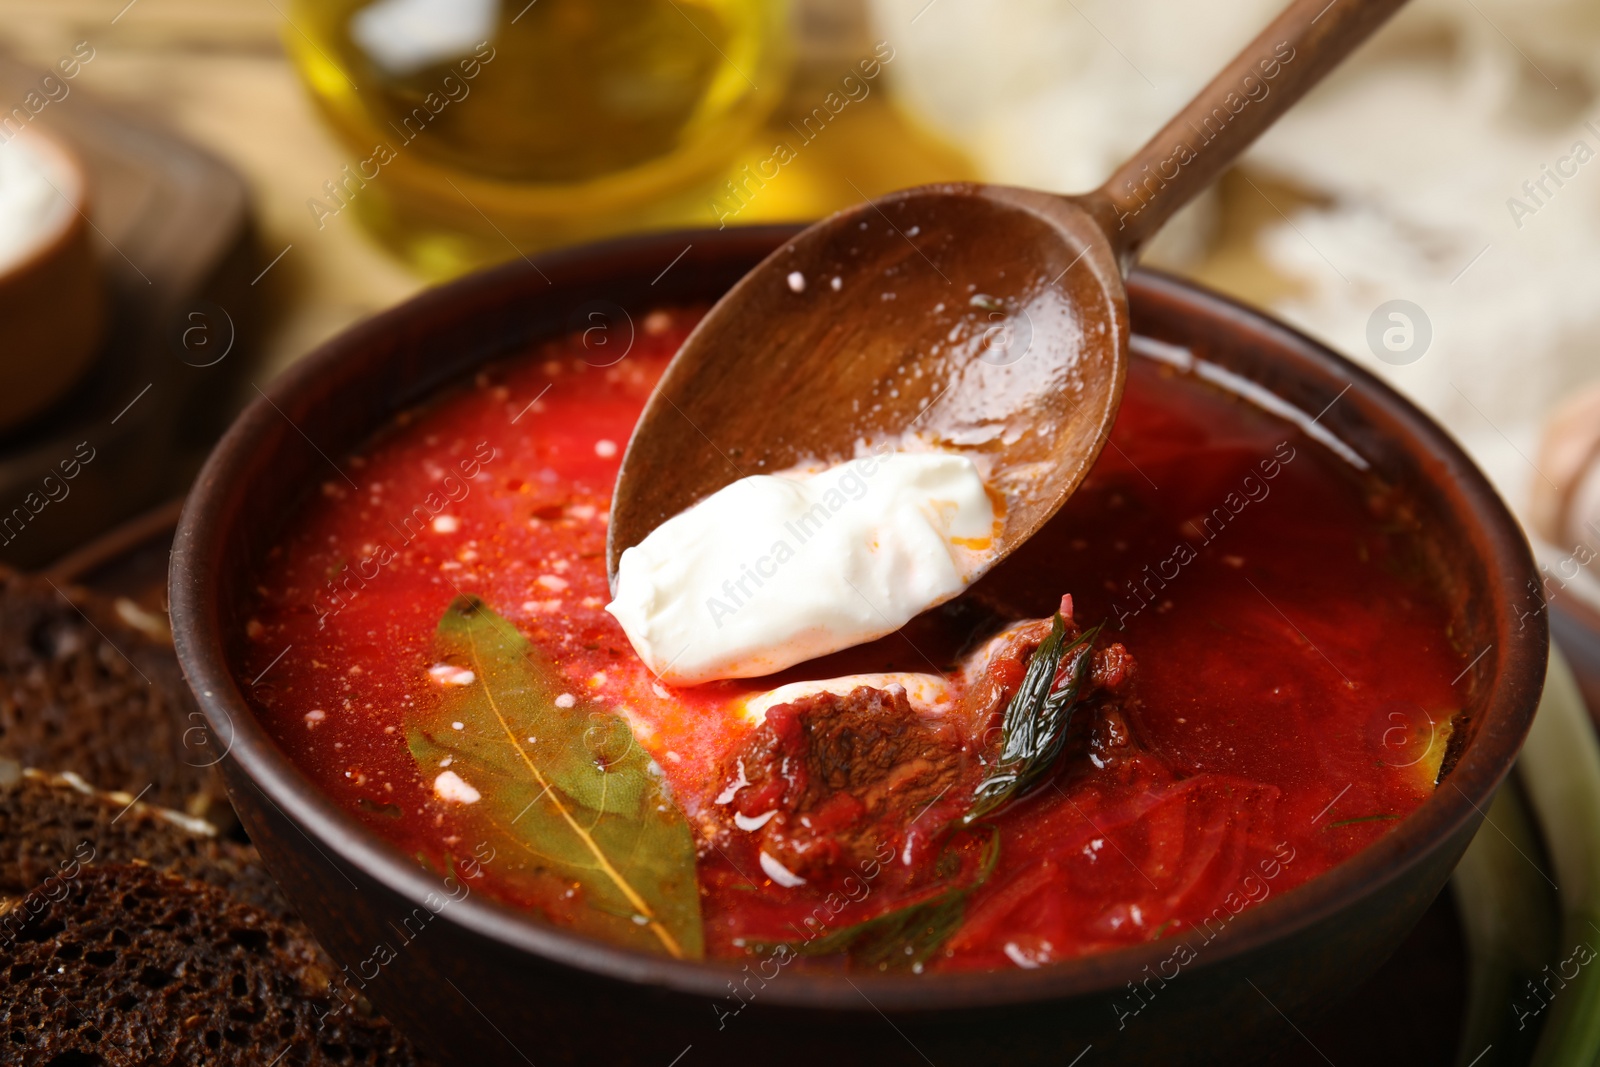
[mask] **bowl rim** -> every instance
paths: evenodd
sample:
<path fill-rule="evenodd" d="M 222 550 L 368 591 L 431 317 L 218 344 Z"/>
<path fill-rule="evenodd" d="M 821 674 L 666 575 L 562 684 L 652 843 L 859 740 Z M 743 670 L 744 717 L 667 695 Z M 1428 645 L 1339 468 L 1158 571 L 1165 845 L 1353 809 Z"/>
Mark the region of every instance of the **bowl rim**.
<path fill-rule="evenodd" d="M 688 243 L 716 248 L 732 259 L 765 242 L 771 250 L 803 227 L 783 225 L 671 231 L 588 244 L 498 266 L 428 290 L 351 327 L 293 365 L 241 413 L 211 453 L 184 506 L 173 546 L 169 598 L 177 656 L 209 724 L 248 783 L 321 852 L 328 853 L 418 907 L 439 894 L 441 882 L 322 793 L 285 755 L 254 717 L 228 664 L 218 618 L 218 558 L 229 532 L 217 515 L 222 495 L 279 415 L 276 404 L 306 392 L 367 345 L 425 316 L 472 305 L 474 294 L 528 290 L 566 269 L 642 253 L 664 262 Z M 1549 647 L 1543 600 L 1532 625 L 1514 629 L 1509 609 L 1497 613 L 1495 670 L 1475 733 L 1446 780 L 1455 788 L 1438 790 L 1382 838 L 1328 871 L 1239 913 L 1185 970 L 1209 970 L 1311 926 L 1380 889 L 1482 814 L 1517 754 L 1538 703 Z M 1403 428 L 1429 456 L 1431 477 L 1450 498 L 1449 509 L 1477 522 L 1494 602 L 1513 605 L 1536 570 L 1524 534 L 1488 481 L 1448 434 L 1409 401 L 1367 371 L 1318 342 L 1258 310 L 1175 277 L 1137 269 L 1128 287 L 1253 335 L 1271 348 L 1292 350 L 1305 367 L 1346 381 L 1372 422 Z M 1111 992 L 1171 955 L 1179 940 L 1163 939 L 1030 969 L 901 975 L 796 972 L 762 989 L 763 1005 L 862 1013 L 1016 1005 Z M 471 893 L 438 914 L 490 943 L 602 977 L 715 1000 L 726 999 L 729 977 L 742 972 L 729 960 L 669 960 L 547 925 L 508 905 Z"/>

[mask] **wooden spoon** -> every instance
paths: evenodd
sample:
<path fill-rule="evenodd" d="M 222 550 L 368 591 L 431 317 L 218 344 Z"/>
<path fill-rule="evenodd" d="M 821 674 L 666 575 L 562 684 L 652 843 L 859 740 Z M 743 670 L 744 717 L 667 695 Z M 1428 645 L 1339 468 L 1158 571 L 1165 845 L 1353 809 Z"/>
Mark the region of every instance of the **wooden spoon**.
<path fill-rule="evenodd" d="M 1401 6 L 1404 0 L 1296 0 L 1189 104 L 1099 189 L 1076 197 L 973 182 L 917 187 L 847 209 L 808 228 L 753 269 L 716 304 L 683 344 L 642 413 L 621 465 L 608 530 L 608 569 L 614 586 L 619 556 L 665 520 L 742 476 L 780 471 L 808 461 L 841 462 L 863 445 L 922 437 L 922 444 L 970 455 L 1005 502 L 994 562 L 1016 548 L 1054 514 L 1079 484 L 1107 440 L 1124 388 L 1130 330 L 1123 273 L 1162 224 L 1203 189 L 1271 124 Z"/>

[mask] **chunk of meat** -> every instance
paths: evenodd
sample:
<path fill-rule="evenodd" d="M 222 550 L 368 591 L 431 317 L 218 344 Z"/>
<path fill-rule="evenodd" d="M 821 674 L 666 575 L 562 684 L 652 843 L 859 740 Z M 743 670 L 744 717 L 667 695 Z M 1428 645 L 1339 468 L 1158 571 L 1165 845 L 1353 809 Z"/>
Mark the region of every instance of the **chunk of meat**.
<path fill-rule="evenodd" d="M 1135 661 L 1122 643 L 1114 643 L 1106 647 L 1095 649 L 1086 688 L 1088 693 L 1119 691 L 1135 673 Z"/>
<path fill-rule="evenodd" d="M 948 822 L 965 805 L 981 769 L 956 730 L 918 715 L 899 686 L 883 690 L 860 687 L 843 696 L 823 692 L 772 708 L 728 775 L 735 785 L 731 800 L 739 828 L 751 829 L 761 852 L 795 877 L 824 881 L 831 872 L 842 875 L 891 849 L 899 855 L 914 821 Z"/>
<path fill-rule="evenodd" d="M 779 882 L 835 880 L 891 853 L 907 867 L 916 867 L 933 851 L 949 826 L 969 808 L 989 757 L 1000 747 L 1002 713 L 1022 682 L 1030 657 L 1051 631 L 1052 619 L 1019 623 L 987 644 L 963 673 L 967 692 L 957 709 L 944 718 L 919 715 L 902 689 L 858 687 L 847 695 L 819 693 L 768 709 L 764 723 L 726 767 L 721 803 L 730 805 L 740 838 L 760 852 L 762 871 Z M 1123 646 L 1115 644 L 1079 653 L 1092 658 L 1080 699 L 1120 689 L 1132 674 L 1134 662 Z M 1071 597 L 1064 597 L 1061 605 L 1069 643 L 1082 633 L 1071 621 Z M 1077 656 L 1063 661 L 1056 683 L 1065 685 Z"/>
<path fill-rule="evenodd" d="M 998 745 L 1003 712 L 1023 680 L 1030 658 L 1051 631 L 1053 619 L 1037 619 L 1014 625 L 992 640 L 980 655 L 985 657 L 984 666 L 970 680 L 960 711 L 968 732 L 983 748 Z M 1120 691 L 1134 674 L 1134 659 L 1121 643 L 1090 650 L 1090 665 L 1079 700 Z M 1062 598 L 1060 612 L 1066 625 L 1065 642 L 1070 645 L 1084 632 L 1074 623 L 1072 597 L 1068 595 Z M 1063 684 L 1074 660 L 1064 659 L 1055 684 Z"/>

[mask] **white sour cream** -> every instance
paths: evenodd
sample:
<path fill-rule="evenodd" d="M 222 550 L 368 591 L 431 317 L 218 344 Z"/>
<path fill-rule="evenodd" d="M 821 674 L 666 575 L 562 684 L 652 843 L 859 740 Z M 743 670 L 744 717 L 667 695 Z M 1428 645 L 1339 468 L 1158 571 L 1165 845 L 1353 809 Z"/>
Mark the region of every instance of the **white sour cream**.
<path fill-rule="evenodd" d="M 738 480 L 666 522 L 620 557 L 615 600 L 606 609 L 620 621 L 635 650 L 653 671 L 670 684 L 691 685 L 722 678 L 756 677 L 891 633 L 919 613 L 960 593 L 990 558 L 997 519 L 982 478 L 969 458 L 938 452 L 878 452 L 815 473 L 753 476 Z"/>
<path fill-rule="evenodd" d="M 64 218 L 71 213 L 71 205 L 56 188 L 65 184 L 61 175 L 52 175 L 50 160 L 34 149 L 26 138 L 18 138 L 0 145 L 0 271 L 8 270 L 34 253 L 61 228 Z"/>

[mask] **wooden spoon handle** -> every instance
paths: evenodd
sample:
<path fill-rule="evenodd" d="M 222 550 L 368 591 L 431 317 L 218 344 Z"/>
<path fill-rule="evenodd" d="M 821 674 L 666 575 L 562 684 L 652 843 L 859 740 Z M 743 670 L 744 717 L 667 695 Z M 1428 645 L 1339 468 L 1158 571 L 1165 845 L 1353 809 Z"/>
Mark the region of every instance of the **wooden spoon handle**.
<path fill-rule="evenodd" d="M 1121 260 L 1129 261 L 1171 216 L 1207 186 L 1263 132 L 1380 26 L 1406 0 L 1295 0 L 1155 136 L 1111 176 L 1091 198 L 1100 201 L 1108 235 Z"/>

